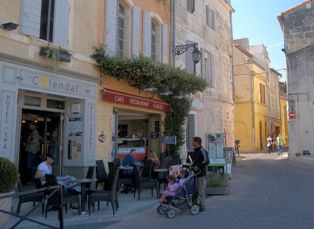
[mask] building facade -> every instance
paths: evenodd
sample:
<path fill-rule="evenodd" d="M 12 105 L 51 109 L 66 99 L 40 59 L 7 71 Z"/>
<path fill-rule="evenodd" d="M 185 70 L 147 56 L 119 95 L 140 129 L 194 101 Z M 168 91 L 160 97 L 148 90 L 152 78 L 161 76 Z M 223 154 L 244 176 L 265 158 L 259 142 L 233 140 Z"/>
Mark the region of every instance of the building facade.
<path fill-rule="evenodd" d="M 280 104 L 281 122 L 281 134 L 283 138 L 284 142 L 284 146 L 287 147 L 289 146 L 288 124 L 288 101 L 287 86 L 287 82 L 279 82 L 280 98 Z"/>
<path fill-rule="evenodd" d="M 162 149 L 161 140 L 161 134 L 163 130 L 163 122 L 167 108 L 167 104 L 163 103 L 158 97 L 150 92 L 140 91 L 127 82 L 115 80 L 113 77 L 106 75 L 101 77 L 101 81 L 100 85 L 101 91 L 97 96 L 97 117 L 96 140 L 97 158 L 107 161 L 111 161 L 113 157 L 117 156 L 121 158 L 132 149 L 136 148 L 139 157 L 144 158 L 146 150 L 151 150 L 161 154 Z M 107 0 L 102 2 L 102 12 L 98 22 L 100 26 L 100 37 L 99 42 L 104 44 L 109 55 L 116 56 L 122 56 L 130 58 L 142 55 L 161 63 L 170 63 L 170 0 L 162 1 L 155 0 L 151 1 L 133 0 Z"/>
<path fill-rule="evenodd" d="M 235 139 L 241 140 L 240 149 L 243 152 L 256 152 L 265 151 L 267 142 L 266 143 L 267 136 L 273 134 L 275 138 L 279 132 L 281 127 L 280 114 L 279 77 L 280 74 L 276 71 L 269 68 L 269 62 L 268 53 L 264 45 L 256 45 L 252 46 L 247 38 L 234 40 L 233 53 L 234 81 L 235 121 Z"/>
<path fill-rule="evenodd" d="M 19 167 L 21 177 L 27 173 L 27 158 L 25 150 L 25 145 L 29 134 L 28 123 L 35 123 L 41 139 L 39 154 L 42 160 L 47 153 L 53 153 L 56 158 L 54 170 L 57 175 L 62 173 L 78 175 L 83 174 L 85 168 L 89 165 L 94 165 L 96 157 L 95 149 L 96 117 L 96 96 L 99 90 L 99 76 L 93 66 L 94 61 L 89 57 L 92 51 L 92 45 L 97 43 L 98 31 L 96 26 L 98 22 L 94 12 L 98 12 L 99 1 L 90 2 L 67 0 L 54 1 L 28 0 L 21 1 L 17 0 L 10 1 L 0 0 L 0 22 L 6 24 L 0 30 L 0 102 L 1 117 L 0 122 L 0 155 L 8 158 L 16 163 Z"/>
<path fill-rule="evenodd" d="M 175 67 L 185 68 L 188 72 L 195 73 L 199 77 L 204 77 L 208 83 L 208 87 L 205 91 L 194 96 L 192 103 L 192 109 L 187 120 L 186 137 L 186 144 L 182 152 L 192 148 L 191 141 L 192 136 L 200 136 L 204 141 L 204 146 L 207 146 L 208 133 L 224 133 L 226 137 L 225 145 L 232 147 L 234 143 L 233 132 L 233 105 L 232 74 L 232 34 L 231 15 L 233 11 L 230 2 L 221 0 L 210 1 L 184 0 L 185 1 L 178 0 L 174 2 L 174 46 L 197 43 L 198 48 L 201 52 L 201 58 L 199 63 L 195 65 L 195 70 L 192 56 L 193 48 L 188 49 L 183 55 L 174 55 L 173 60 Z"/>
<path fill-rule="evenodd" d="M 284 34 L 285 48 L 287 63 L 288 80 L 289 122 L 289 158 L 294 159 L 300 158 L 304 159 L 313 158 L 314 152 L 314 146 L 313 142 L 314 132 L 313 121 L 314 117 L 313 114 L 314 108 L 313 104 L 314 96 L 312 88 L 314 80 L 314 64 L 313 66 L 314 58 L 314 0 L 307 0 L 302 3 L 282 13 L 278 18 Z"/>

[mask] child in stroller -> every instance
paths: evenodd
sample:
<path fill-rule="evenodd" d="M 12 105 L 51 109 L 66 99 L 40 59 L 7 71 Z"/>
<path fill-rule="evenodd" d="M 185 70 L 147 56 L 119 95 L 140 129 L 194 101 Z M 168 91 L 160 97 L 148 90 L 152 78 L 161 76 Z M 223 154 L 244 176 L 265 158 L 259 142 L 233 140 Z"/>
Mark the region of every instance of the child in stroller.
<path fill-rule="evenodd" d="M 184 212 L 184 211 L 189 210 L 192 215 L 194 215 L 198 214 L 200 209 L 198 205 L 196 203 L 195 205 L 196 195 L 196 176 L 194 172 L 190 172 L 188 176 L 184 181 L 182 185 L 176 192 L 174 196 L 170 196 L 166 197 L 165 201 L 161 202 L 157 208 L 157 212 L 162 215 L 167 215 L 165 216 L 169 218 L 173 218 L 176 216 L 177 210 L 180 210 Z"/>

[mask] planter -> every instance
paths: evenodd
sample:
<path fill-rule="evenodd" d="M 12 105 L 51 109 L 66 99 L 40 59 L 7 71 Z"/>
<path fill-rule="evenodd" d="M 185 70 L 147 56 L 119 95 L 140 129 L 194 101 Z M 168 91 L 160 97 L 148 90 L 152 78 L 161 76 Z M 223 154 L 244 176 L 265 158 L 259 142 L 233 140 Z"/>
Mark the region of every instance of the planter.
<path fill-rule="evenodd" d="M 212 187 L 208 186 L 207 188 L 206 186 L 206 195 L 229 195 L 230 191 L 230 187 L 229 186 L 223 187 Z"/>
<path fill-rule="evenodd" d="M 40 50 L 39 55 L 42 56 L 53 59 L 55 54 L 57 56 L 57 60 L 63 62 L 71 62 L 71 55 L 67 50 L 55 48 L 47 47 L 41 47 Z"/>
<path fill-rule="evenodd" d="M 11 211 L 12 203 L 12 197 L 8 197 L 6 198 L 0 199 L 0 209 L 8 211 Z M 0 211 L 0 228 L 4 228 L 4 226 L 10 216 L 4 213 L 1 213 Z M 11 193 L 4 193 L 7 194 L 13 194 L 13 192 L 9 192 Z M 1 197 L 1 193 L 0 195 Z"/>

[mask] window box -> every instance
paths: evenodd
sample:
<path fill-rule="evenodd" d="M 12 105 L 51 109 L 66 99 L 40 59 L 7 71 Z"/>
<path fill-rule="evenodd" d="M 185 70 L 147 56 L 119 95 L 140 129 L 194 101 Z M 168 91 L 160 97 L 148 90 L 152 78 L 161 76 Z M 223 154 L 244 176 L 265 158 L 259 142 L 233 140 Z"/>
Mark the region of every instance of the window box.
<path fill-rule="evenodd" d="M 41 47 L 40 50 L 39 55 L 42 56 L 52 59 L 54 59 L 58 61 L 65 62 L 71 62 L 71 55 L 67 50 L 59 48 L 49 47 Z"/>

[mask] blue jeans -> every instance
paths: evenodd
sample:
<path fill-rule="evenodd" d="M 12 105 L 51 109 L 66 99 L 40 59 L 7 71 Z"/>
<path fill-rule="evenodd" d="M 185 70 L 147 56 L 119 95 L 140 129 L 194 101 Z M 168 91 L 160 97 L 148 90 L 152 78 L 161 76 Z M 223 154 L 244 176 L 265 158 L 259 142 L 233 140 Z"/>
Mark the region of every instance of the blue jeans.
<path fill-rule="evenodd" d="M 32 184 L 34 182 L 34 178 L 36 170 L 35 162 L 36 156 L 36 154 L 34 154 L 31 152 L 27 152 L 27 164 L 28 168 L 31 172 L 31 180 Z"/>
<path fill-rule="evenodd" d="M 283 146 L 282 145 L 278 145 L 277 148 L 277 150 L 278 154 L 282 154 L 283 152 Z"/>

